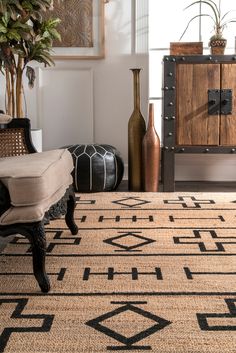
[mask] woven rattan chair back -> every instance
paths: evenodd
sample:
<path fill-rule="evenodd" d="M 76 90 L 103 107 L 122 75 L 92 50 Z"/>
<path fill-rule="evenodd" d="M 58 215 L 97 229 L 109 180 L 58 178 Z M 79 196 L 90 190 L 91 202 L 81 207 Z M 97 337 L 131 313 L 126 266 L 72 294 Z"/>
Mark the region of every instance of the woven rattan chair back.
<path fill-rule="evenodd" d="M 0 158 L 15 156 L 23 155 L 25 154 L 37 152 L 31 141 L 30 128 L 30 123 L 29 119 L 23 118 L 25 119 L 14 119 L 8 124 L 0 126 Z"/>

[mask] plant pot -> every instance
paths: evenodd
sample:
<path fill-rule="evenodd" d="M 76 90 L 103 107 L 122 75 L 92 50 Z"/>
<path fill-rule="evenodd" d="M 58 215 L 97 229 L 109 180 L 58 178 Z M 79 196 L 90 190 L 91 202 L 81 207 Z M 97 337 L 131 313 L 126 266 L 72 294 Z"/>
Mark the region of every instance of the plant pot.
<path fill-rule="evenodd" d="M 42 152 L 42 129 L 31 129 L 31 136 L 32 142 L 34 146 L 37 151 L 38 152 Z"/>
<path fill-rule="evenodd" d="M 227 40 L 222 38 L 223 39 L 212 39 L 209 44 L 211 49 L 211 54 L 214 55 L 223 55 L 224 53 L 227 42 Z"/>

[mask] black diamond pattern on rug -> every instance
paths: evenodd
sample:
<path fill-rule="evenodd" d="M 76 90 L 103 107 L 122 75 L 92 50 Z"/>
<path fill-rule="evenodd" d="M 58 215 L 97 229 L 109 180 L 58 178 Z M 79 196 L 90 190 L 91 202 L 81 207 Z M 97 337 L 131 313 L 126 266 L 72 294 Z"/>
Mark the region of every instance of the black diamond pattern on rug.
<path fill-rule="evenodd" d="M 123 250 L 113 250 L 116 251 L 143 251 L 139 249 L 136 249 L 152 243 L 156 241 L 155 240 L 139 235 L 143 232 L 135 232 L 129 231 L 127 232 L 117 232 L 122 234 L 120 235 L 106 239 L 102 242 L 121 248 Z M 126 245 L 126 243 L 130 241 L 131 238 L 135 238 L 135 242 L 131 245 Z M 118 239 L 122 239 L 123 243 L 113 241 Z"/>
<path fill-rule="evenodd" d="M 108 346 L 107 349 L 110 350 L 146 350 L 150 350 L 152 346 L 134 346 L 134 344 L 155 333 L 163 329 L 167 326 L 171 324 L 171 322 L 154 314 L 144 310 L 136 305 L 147 304 L 147 302 L 111 302 L 111 304 L 123 304 L 118 308 L 113 310 L 93 319 L 86 322 L 86 326 L 87 325 L 118 341 L 119 342 L 124 344 L 124 346 Z M 155 322 L 155 324 L 146 329 L 136 333 L 129 337 L 126 336 L 109 328 L 101 323 L 110 318 L 115 317 L 127 311 L 129 311 L 142 316 L 151 320 Z"/>
<path fill-rule="evenodd" d="M 113 201 L 112 202 L 112 203 L 128 207 L 132 208 L 135 207 L 140 206 L 145 204 L 150 203 L 150 201 L 144 200 L 143 200 L 139 197 L 127 197 L 119 200 Z"/>

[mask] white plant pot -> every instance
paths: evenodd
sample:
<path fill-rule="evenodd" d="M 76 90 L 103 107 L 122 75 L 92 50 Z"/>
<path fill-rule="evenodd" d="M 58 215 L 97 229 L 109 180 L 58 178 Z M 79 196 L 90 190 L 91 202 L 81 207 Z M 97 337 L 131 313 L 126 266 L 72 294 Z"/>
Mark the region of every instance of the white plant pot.
<path fill-rule="evenodd" d="M 32 142 L 37 151 L 38 152 L 42 152 L 42 129 L 31 129 L 31 134 Z"/>

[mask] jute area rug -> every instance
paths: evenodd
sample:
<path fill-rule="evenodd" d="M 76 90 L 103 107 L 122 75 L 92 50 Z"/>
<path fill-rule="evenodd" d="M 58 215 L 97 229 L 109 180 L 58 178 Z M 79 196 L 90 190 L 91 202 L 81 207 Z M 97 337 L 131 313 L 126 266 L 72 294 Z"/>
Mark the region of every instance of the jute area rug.
<path fill-rule="evenodd" d="M 66 228 L 63 220 L 52 222 L 47 230 L 47 268 L 52 284 L 52 291 L 47 295 L 40 293 L 32 273 L 31 256 L 29 246 L 25 239 L 18 236 L 5 248 L 0 258 L 0 352 L 21 353 L 50 353 L 54 352 L 77 353 L 90 353 L 116 351 L 131 351 L 136 352 L 149 351 L 161 353 L 236 353 L 236 193 L 208 193 L 98 193 L 77 195 L 76 221 L 80 229 L 78 236 L 72 236 Z"/>

